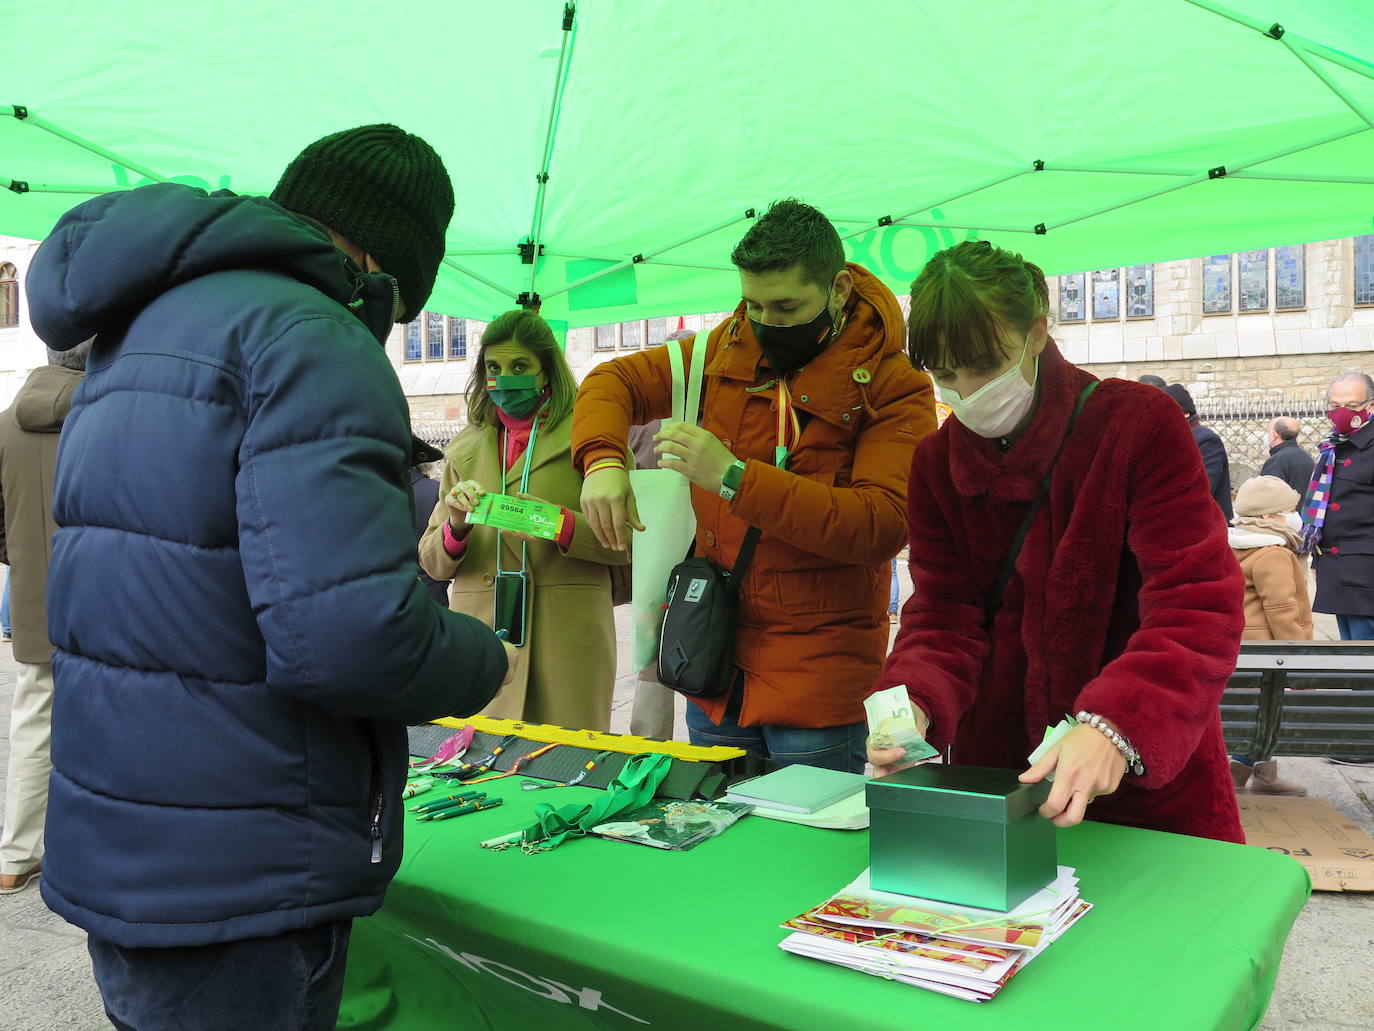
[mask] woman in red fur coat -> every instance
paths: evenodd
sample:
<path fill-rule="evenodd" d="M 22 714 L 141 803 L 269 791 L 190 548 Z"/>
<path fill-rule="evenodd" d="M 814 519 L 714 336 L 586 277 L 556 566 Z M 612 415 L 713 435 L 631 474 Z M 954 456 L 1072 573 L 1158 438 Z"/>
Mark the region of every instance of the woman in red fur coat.
<path fill-rule="evenodd" d="M 913 364 L 927 369 L 955 414 L 915 452 L 909 487 L 910 565 L 916 587 L 877 689 L 906 685 L 928 739 L 960 764 L 1023 769 L 1048 726 L 1079 712 L 1100 716 L 1101 728 L 1081 723 L 1020 777 L 1028 783 L 1056 774 L 1043 814 L 1065 828 L 1090 815 L 1097 820 L 1239 842 L 1243 840 L 1217 705 L 1237 657 L 1243 626 L 1244 583 L 1188 426 L 1170 397 L 1157 388 L 1115 379 L 1098 382 L 1068 435 L 1070 417 L 1093 376 L 1066 362 L 1047 333 L 1048 294 L 1040 269 L 981 240 L 936 253 L 913 285 L 909 343 Z M 984 617 L 1017 530 L 1048 473 L 1051 482 L 988 629 Z M 887 773 L 901 752 L 870 748 L 869 759 Z"/>

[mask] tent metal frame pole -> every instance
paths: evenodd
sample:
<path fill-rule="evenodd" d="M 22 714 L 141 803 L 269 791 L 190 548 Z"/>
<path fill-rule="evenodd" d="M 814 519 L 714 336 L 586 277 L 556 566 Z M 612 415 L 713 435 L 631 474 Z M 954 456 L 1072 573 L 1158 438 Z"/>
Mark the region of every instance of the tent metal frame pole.
<path fill-rule="evenodd" d="M 1162 189 L 1136 196 L 1101 209 L 1073 217 L 1057 223 L 1046 225 L 1045 232 L 1055 231 L 1084 220 L 1100 216 L 1123 208 L 1132 206 L 1207 181 L 1210 177 L 1210 173 L 1205 172 L 1195 175 L 1185 181 L 1176 183 Z"/>
<path fill-rule="evenodd" d="M 1370 131 L 1370 127 L 1362 126 L 1358 128 L 1344 130 L 1334 133 L 1315 141 L 1286 149 L 1255 159 L 1250 160 L 1231 166 L 1226 166 L 1229 174 L 1234 171 L 1249 169 L 1253 167 L 1309 150 L 1359 134 Z"/>
<path fill-rule="evenodd" d="M 917 228 L 953 229 L 1005 233 L 1016 233 L 1034 235 L 1034 231 L 1023 226 L 965 224 L 946 222 L 918 222 L 905 220 L 894 220 L 893 225 Z"/>
<path fill-rule="evenodd" d="M 64 129 L 34 114 L 23 105 L 13 105 L 6 108 L 0 108 L 0 112 L 5 111 L 17 120 L 33 126 L 79 147 L 104 159 L 159 182 L 167 181 L 165 177 L 143 165 L 130 161 L 111 151 Z M 112 190 L 100 190 L 101 194 Z"/>
<path fill-rule="evenodd" d="M 751 208 L 742 215 L 730 218 L 666 245 L 637 254 L 573 282 L 545 296 L 545 300 L 566 293 L 634 265 L 649 263 L 657 256 L 757 216 L 755 210 Z"/>
<path fill-rule="evenodd" d="M 575 254 L 563 252 L 557 252 L 547 251 L 543 256 L 547 258 L 553 258 L 577 260 L 608 261 L 615 261 L 620 260 L 619 256 L 597 255 Z"/>
<path fill-rule="evenodd" d="M 1285 41 L 1290 34 L 1285 29 L 1281 36 L 1274 36 L 1275 23 L 1266 25 L 1260 20 L 1249 17 L 1210 0 L 1185 0 L 1191 5 L 1269 37 Z M 1297 36 L 1304 50 L 1313 55 L 1369 79 L 1374 79 L 1374 66 L 1304 37 Z"/>
<path fill-rule="evenodd" d="M 696 269 L 700 270 L 722 272 L 737 271 L 733 266 L 719 266 L 673 262 L 648 261 L 640 263 L 657 267 L 670 268 Z"/>
<path fill-rule="evenodd" d="M 1331 134 L 1318 140 L 1306 143 L 1241 163 L 1233 167 L 1219 165 L 1217 169 L 1193 175 L 1187 180 L 1161 190 L 1155 191 L 1047 226 L 1046 232 L 1057 230 L 1084 220 L 1102 215 L 1216 178 L 1225 178 L 1237 172 L 1325 145 L 1361 133 L 1371 131 L 1367 126 Z"/>
<path fill-rule="evenodd" d="M 1259 20 L 1249 17 L 1210 0 L 1185 0 L 1191 5 L 1233 22 L 1262 34 L 1267 34 L 1269 26 L 1264 24 Z"/>
<path fill-rule="evenodd" d="M 71 194 L 97 196 L 123 189 L 119 187 L 98 187 L 81 185 L 63 184 L 34 183 L 0 177 L 0 189 L 6 189 L 15 193 Z"/>
<path fill-rule="evenodd" d="M 1194 175 L 1194 171 L 1154 169 L 1126 169 L 1111 167 L 1077 166 L 1054 166 L 1047 163 L 1042 171 L 1048 172 L 1067 173 L 1133 175 L 1171 177 L 1190 177 Z"/>
<path fill-rule="evenodd" d="M 1299 182 L 1315 182 L 1339 184 L 1374 184 L 1374 178 L 1311 175 L 1280 173 L 1262 173 L 1228 169 L 1227 178 L 1244 178 Z M 1047 167 L 1046 171 L 1094 174 L 1104 174 L 1123 173 L 1122 169 L 1084 167 L 1064 168 L 1054 168 Z M 1134 174 L 1168 176 L 1183 178 L 1196 175 L 1192 172 L 1141 171 L 1143 172 L 1125 172 L 1125 174 Z"/>
<path fill-rule="evenodd" d="M 950 197 L 930 203 L 914 209 L 899 217 L 884 216 L 878 219 L 869 219 L 862 228 L 842 235 L 840 239 L 844 241 L 887 226 L 902 223 L 914 216 L 968 197 L 1032 172 L 1032 169 L 1022 169 L 1015 172 L 999 176 Z"/>
<path fill-rule="evenodd" d="M 558 122 L 570 67 L 576 31 L 576 4 L 570 0 L 563 8 L 562 36 L 553 92 L 546 124 L 545 142 L 537 179 L 537 188 L 528 246 L 531 252 L 528 293 L 531 303 L 536 307 L 538 295 L 536 291 L 545 203 Z"/>
<path fill-rule="evenodd" d="M 1033 230 L 1018 226 L 963 224 L 940 221 L 918 222 L 907 218 L 899 221 L 895 220 L 890 224 L 920 228 L 941 228 L 995 232 L 1032 234 Z M 871 228 L 873 222 L 872 216 L 861 218 L 835 218 L 827 216 L 832 223 L 851 224 L 861 224 Z M 850 238 L 846 236 L 841 239 Z"/>
<path fill-rule="evenodd" d="M 465 275 L 504 296 L 516 300 L 516 294 L 507 288 L 500 285 L 451 259 L 446 256 L 443 260 L 444 264 L 458 272 Z"/>
<path fill-rule="evenodd" d="M 1365 78 L 1374 80 L 1374 67 L 1366 63 L 1316 42 L 1301 37 L 1304 49 L 1310 54 L 1323 60 L 1341 67 Z"/>
<path fill-rule="evenodd" d="M 1245 171 L 1227 173 L 1229 178 L 1248 179 L 1287 182 L 1301 182 L 1358 185 L 1374 185 L 1374 177 L 1348 177 L 1256 172 Z"/>
<path fill-rule="evenodd" d="M 1288 35 L 1284 34 L 1279 41 L 1318 79 L 1353 112 L 1363 120 L 1370 128 L 1374 128 L 1374 117 L 1359 104 L 1350 93 L 1337 83 L 1323 70 L 1303 47 L 1289 39 Z"/>

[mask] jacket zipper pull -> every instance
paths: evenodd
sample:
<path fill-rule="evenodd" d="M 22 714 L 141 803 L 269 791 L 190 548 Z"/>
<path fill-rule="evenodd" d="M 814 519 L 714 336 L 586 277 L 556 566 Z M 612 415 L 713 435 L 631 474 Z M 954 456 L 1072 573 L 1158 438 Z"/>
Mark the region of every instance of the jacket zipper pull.
<path fill-rule="evenodd" d="M 381 863 L 382 853 L 382 839 L 381 822 L 383 802 L 380 792 L 376 797 L 371 821 L 370 836 L 372 840 L 371 863 L 376 864 Z"/>

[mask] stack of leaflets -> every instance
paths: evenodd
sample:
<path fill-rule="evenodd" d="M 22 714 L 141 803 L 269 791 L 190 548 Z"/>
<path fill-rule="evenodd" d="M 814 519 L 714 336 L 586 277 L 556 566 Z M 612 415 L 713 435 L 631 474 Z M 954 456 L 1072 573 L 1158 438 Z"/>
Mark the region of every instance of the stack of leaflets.
<path fill-rule="evenodd" d="M 643 844 L 662 849 L 685 851 L 720 833 L 752 809 L 750 805 L 719 801 L 687 801 L 657 800 L 642 807 L 619 814 L 614 821 L 593 826 L 592 833 L 604 838 Z"/>
<path fill-rule="evenodd" d="M 1056 880 L 1010 912 L 987 911 L 872 890 L 868 870 L 834 897 L 782 925 L 791 934 L 779 944 L 784 950 L 970 1001 L 983 1002 L 993 997 L 1008 981 L 1093 907 L 1080 898 L 1074 869 L 1060 866 Z"/>

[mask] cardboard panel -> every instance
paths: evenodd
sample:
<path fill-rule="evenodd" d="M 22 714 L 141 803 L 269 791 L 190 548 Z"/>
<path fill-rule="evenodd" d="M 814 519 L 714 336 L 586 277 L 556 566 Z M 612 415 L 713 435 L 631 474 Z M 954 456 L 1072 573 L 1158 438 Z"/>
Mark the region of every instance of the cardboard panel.
<path fill-rule="evenodd" d="M 1242 823 L 1249 844 L 1293 857 L 1309 872 L 1314 890 L 1374 892 L 1374 840 L 1344 815 L 1325 802 L 1315 798 L 1249 795 L 1238 795 Z"/>

